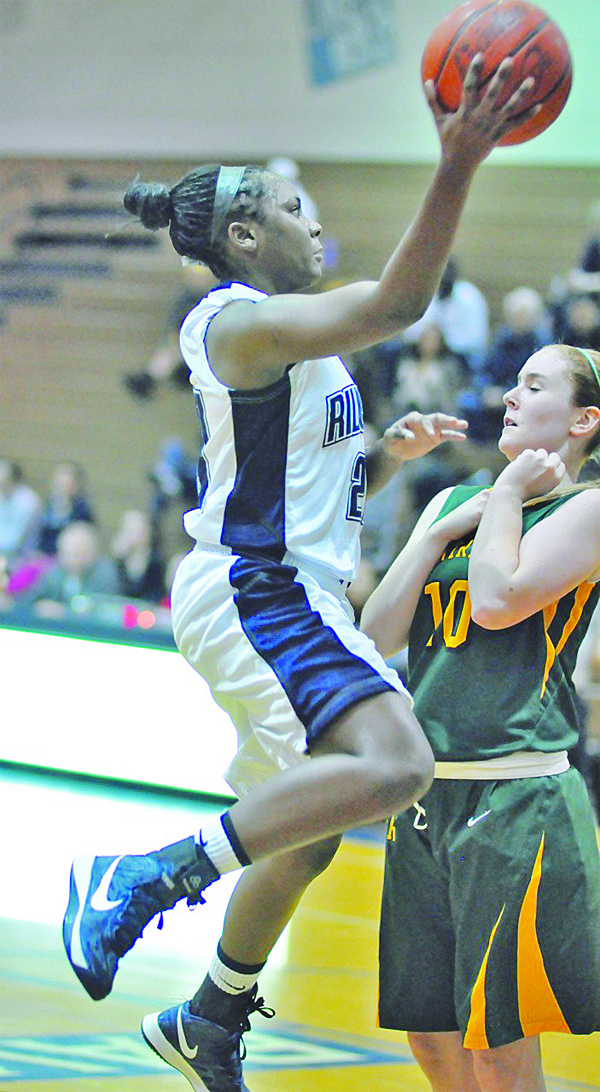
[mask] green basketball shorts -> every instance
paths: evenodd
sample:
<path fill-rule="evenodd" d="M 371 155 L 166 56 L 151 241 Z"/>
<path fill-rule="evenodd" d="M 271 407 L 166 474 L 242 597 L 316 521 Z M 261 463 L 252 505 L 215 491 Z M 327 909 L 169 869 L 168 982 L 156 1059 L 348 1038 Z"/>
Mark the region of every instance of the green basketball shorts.
<path fill-rule="evenodd" d="M 381 1027 L 424 1032 L 461 1031 L 466 1049 L 487 1049 L 547 1031 L 587 1034 L 600 1029 L 600 858 L 588 792 L 579 773 L 573 768 L 557 775 L 496 781 L 436 780 L 420 804 L 389 822 L 380 936 L 380 1022 Z"/>

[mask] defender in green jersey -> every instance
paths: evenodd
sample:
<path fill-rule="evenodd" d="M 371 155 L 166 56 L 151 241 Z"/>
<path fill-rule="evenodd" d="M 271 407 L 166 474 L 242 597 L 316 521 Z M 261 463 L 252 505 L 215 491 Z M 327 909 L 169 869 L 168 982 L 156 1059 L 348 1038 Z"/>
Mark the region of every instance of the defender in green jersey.
<path fill-rule="evenodd" d="M 544 1092 L 539 1036 L 544 1031 L 590 1033 L 600 1030 L 600 861 L 591 806 L 581 775 L 569 766 L 567 752 L 578 738 L 572 675 L 577 652 L 600 594 L 600 489 L 575 485 L 583 462 L 600 444 L 600 354 L 567 346 L 547 346 L 529 359 L 505 400 L 507 411 L 499 447 L 510 461 L 490 491 L 458 487 L 438 495 L 425 510 L 405 548 L 363 610 L 361 624 L 386 656 L 409 644 L 409 682 L 417 714 L 437 758 L 435 783 L 411 813 L 393 818 L 389 825 L 380 940 L 380 1024 L 408 1031 L 410 1046 L 436 1092 Z"/>

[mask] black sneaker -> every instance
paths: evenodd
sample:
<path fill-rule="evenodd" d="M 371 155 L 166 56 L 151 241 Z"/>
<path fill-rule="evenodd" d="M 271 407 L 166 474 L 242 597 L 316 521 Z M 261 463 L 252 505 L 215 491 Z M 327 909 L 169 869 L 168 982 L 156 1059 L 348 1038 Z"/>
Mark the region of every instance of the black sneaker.
<path fill-rule="evenodd" d="M 256 1011 L 270 1020 L 275 1014 L 274 1010 L 265 1007 L 263 997 L 257 998 L 258 987 L 255 985 L 248 998 L 248 1004 L 236 1027 L 228 1029 L 191 1013 L 188 1002 L 170 1009 L 144 1017 L 141 1027 L 143 1037 L 152 1050 L 168 1064 L 185 1076 L 195 1092 L 250 1092 L 243 1079 L 242 1063 L 246 1053 L 242 1037 L 250 1028 L 249 1016 Z"/>
<path fill-rule="evenodd" d="M 219 874 L 206 854 L 191 837 L 149 855 L 110 857 L 77 857 L 73 863 L 71 871 L 69 900 L 63 924 L 63 939 L 68 959 L 87 992 L 95 1001 L 104 998 L 111 990 L 119 960 L 141 936 L 144 928 L 155 915 L 174 906 L 180 899 L 187 898 L 189 905 L 204 901 L 201 892 L 218 878 Z"/>

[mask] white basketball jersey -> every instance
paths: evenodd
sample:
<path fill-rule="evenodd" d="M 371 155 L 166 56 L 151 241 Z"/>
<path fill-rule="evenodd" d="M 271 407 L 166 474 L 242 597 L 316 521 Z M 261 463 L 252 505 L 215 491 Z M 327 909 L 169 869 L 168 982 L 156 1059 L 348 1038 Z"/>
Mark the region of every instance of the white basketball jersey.
<path fill-rule="evenodd" d="M 198 468 L 198 507 L 184 515 L 185 530 L 203 546 L 225 548 L 233 554 L 261 557 L 322 570 L 344 581 L 354 579 L 359 558 L 359 537 L 366 493 L 366 472 L 361 394 L 338 356 L 292 364 L 281 379 L 269 386 L 254 390 L 234 390 L 222 385 L 211 370 L 206 354 L 205 335 L 210 321 L 226 303 L 243 298 L 258 303 L 267 295 L 245 285 L 234 283 L 213 289 L 184 320 L 181 333 L 181 350 L 190 369 L 201 431 L 201 447 Z"/>

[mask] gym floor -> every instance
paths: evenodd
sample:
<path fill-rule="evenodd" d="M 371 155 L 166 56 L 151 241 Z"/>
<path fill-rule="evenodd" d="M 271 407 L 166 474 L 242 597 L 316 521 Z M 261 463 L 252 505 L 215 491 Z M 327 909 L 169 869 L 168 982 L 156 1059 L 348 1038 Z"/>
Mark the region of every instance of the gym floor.
<path fill-rule="evenodd" d="M 154 1056 L 138 1034 L 141 1016 L 189 998 L 202 979 L 218 939 L 225 906 L 237 876 L 227 876 L 208 892 L 207 904 L 192 911 L 180 904 L 165 917 L 162 932 L 151 922 L 140 942 L 123 960 L 112 994 L 100 1004 L 89 1000 L 64 957 L 60 933 L 72 857 L 78 853 L 144 852 L 191 833 L 206 815 L 222 809 L 209 801 L 74 781 L 51 774 L 0 768 L 0 819 L 4 833 L 3 874 L 0 889 L 0 942 L 3 1004 L 0 1013 L 0 1092 L 119 1092 L 184 1092 L 188 1082 Z M 369 830 L 347 835 L 333 864 L 309 889 L 294 919 L 277 946 L 261 979 L 261 992 L 278 1013 L 270 1022 L 255 1014 L 247 1042 L 246 1078 L 254 1092 L 424 1092 L 430 1087 L 410 1056 L 405 1036 L 375 1028 L 378 911 L 383 861 L 383 830 Z M 543 1049 L 550 1092 L 600 1092 L 600 1033 L 590 1037 L 543 1036 Z"/>

